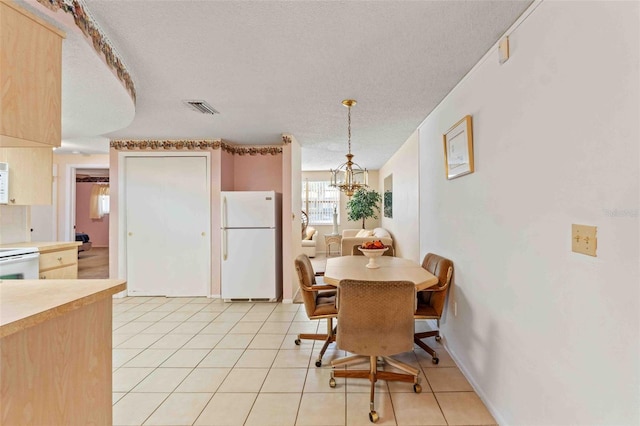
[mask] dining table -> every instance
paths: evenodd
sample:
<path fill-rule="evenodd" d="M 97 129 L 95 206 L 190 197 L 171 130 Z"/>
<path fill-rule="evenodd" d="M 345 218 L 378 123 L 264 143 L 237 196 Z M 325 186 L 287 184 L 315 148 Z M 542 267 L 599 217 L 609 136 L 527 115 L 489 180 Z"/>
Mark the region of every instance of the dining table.
<path fill-rule="evenodd" d="M 371 269 L 366 267 L 369 259 L 364 256 L 355 256 L 343 256 L 327 259 L 323 280 L 325 284 L 339 287 L 341 280 L 347 279 L 365 281 L 410 281 L 414 283 L 417 291 L 424 290 L 438 283 L 438 278 L 425 269 L 419 264 L 412 260 L 398 257 L 386 256 L 382 256 L 376 259 L 379 268 Z"/>

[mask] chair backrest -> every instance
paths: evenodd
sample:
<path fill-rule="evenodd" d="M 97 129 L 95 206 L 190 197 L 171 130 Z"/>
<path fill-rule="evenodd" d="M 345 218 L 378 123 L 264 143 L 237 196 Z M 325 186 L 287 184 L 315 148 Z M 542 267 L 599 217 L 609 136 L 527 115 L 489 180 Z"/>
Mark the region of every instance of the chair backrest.
<path fill-rule="evenodd" d="M 336 336 L 338 348 L 360 355 L 392 355 L 408 351 L 413 348 L 414 318 L 416 295 L 415 284 L 409 281 L 368 281 L 342 280 L 338 289 L 338 317 L 339 331 Z"/>
<path fill-rule="evenodd" d="M 365 255 L 357 248 L 361 247 L 361 244 L 357 244 L 352 247 L 351 255 Z M 394 250 L 393 246 L 389 245 L 383 245 L 388 248 L 383 254 L 383 256 L 394 256 Z"/>
<path fill-rule="evenodd" d="M 429 252 L 424 258 L 422 263 L 422 267 L 437 277 L 439 281 L 438 285 L 419 293 L 420 303 L 429 304 L 436 312 L 438 316 L 441 316 L 444 309 L 446 295 L 446 291 L 437 291 L 440 290 L 446 290 L 450 284 L 453 271 L 453 262 L 446 258 Z"/>
<path fill-rule="evenodd" d="M 307 315 L 311 317 L 316 309 L 316 305 L 317 291 L 312 291 L 311 287 L 316 284 L 315 275 L 312 264 L 308 256 L 304 254 L 300 254 L 294 261 L 296 270 L 298 275 L 298 279 L 302 297 Z"/>

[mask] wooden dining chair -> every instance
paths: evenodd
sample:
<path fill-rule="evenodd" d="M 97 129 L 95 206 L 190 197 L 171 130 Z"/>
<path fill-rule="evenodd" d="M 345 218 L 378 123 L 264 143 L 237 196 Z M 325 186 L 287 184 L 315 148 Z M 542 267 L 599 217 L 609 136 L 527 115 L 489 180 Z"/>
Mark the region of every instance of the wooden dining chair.
<path fill-rule="evenodd" d="M 387 249 L 383 254 L 383 256 L 389 256 L 393 257 L 395 254 L 394 247 L 390 245 L 383 245 L 388 248 Z M 358 248 L 362 246 L 358 244 L 352 247 L 351 255 L 363 255 L 363 254 Z"/>
<path fill-rule="evenodd" d="M 414 342 L 420 347 L 432 356 L 432 361 L 435 365 L 439 363 L 439 359 L 435 350 L 421 340 L 430 337 L 435 337 L 436 341 L 440 341 L 439 322 L 444 310 L 446 298 L 446 293 L 450 285 L 453 272 L 453 262 L 446 258 L 429 252 L 424 258 L 422 263 L 422 267 L 437 277 L 439 281 L 437 285 L 417 293 L 417 308 L 414 317 L 418 320 L 436 320 L 438 329 L 430 331 L 414 333 Z"/>
<path fill-rule="evenodd" d="M 369 418 L 371 422 L 377 422 L 379 417 L 375 410 L 374 401 L 375 384 L 377 380 L 400 381 L 413 383 L 414 392 L 419 393 L 422 389 L 418 382 L 419 370 L 392 358 L 389 356 L 413 350 L 414 316 L 416 299 L 415 283 L 409 281 L 371 281 L 341 280 L 338 292 L 338 321 L 340 328 L 337 338 L 337 345 L 339 349 L 358 354 L 331 361 L 333 368 L 329 384 L 332 388 L 336 387 L 335 377 L 370 379 L 370 409 Z M 385 363 L 404 372 L 378 371 L 377 357 L 382 357 Z M 356 370 L 335 368 L 366 361 L 370 364 L 368 369 Z"/>
<path fill-rule="evenodd" d="M 324 340 L 324 344 L 315 363 L 316 367 L 321 367 L 322 363 L 322 358 L 329 345 L 335 341 L 336 328 L 333 325 L 333 320 L 338 314 L 336 306 L 336 291 L 335 287 L 328 285 L 316 283 L 316 278 L 311 261 L 307 255 L 301 254 L 294 261 L 298 277 L 300 289 L 306 313 L 309 319 L 316 320 L 326 319 L 327 325 L 327 334 L 316 334 L 302 333 L 298 335 L 295 341 L 295 345 L 300 345 L 302 339 L 319 340 Z"/>

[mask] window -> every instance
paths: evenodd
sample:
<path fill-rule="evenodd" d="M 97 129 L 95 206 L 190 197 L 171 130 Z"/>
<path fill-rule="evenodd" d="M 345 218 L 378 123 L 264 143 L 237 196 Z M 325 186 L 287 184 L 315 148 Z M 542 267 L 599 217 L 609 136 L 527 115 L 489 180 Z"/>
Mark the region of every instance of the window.
<path fill-rule="evenodd" d="M 94 184 L 92 187 L 90 197 L 90 219 L 101 219 L 105 214 L 109 214 L 110 207 L 109 188 L 109 184 Z"/>
<path fill-rule="evenodd" d="M 338 189 L 330 186 L 330 181 L 313 181 L 305 180 L 302 184 L 302 210 L 307 213 L 309 220 L 309 224 L 318 225 L 329 225 L 333 224 L 333 218 L 334 208 L 337 210 L 339 202 L 339 193 Z"/>

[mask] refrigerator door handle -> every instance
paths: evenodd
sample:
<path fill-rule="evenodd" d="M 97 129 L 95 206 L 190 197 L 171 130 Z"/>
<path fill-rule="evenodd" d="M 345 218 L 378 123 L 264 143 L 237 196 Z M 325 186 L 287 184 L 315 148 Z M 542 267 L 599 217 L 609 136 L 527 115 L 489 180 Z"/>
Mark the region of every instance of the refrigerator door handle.
<path fill-rule="evenodd" d="M 225 228 L 227 227 L 227 200 L 226 196 L 224 196 L 222 202 L 222 227 Z"/>
<path fill-rule="evenodd" d="M 224 228 L 222 233 L 223 253 L 223 260 L 225 260 L 226 261 L 228 256 L 227 249 L 227 230 L 225 229 Z"/>

